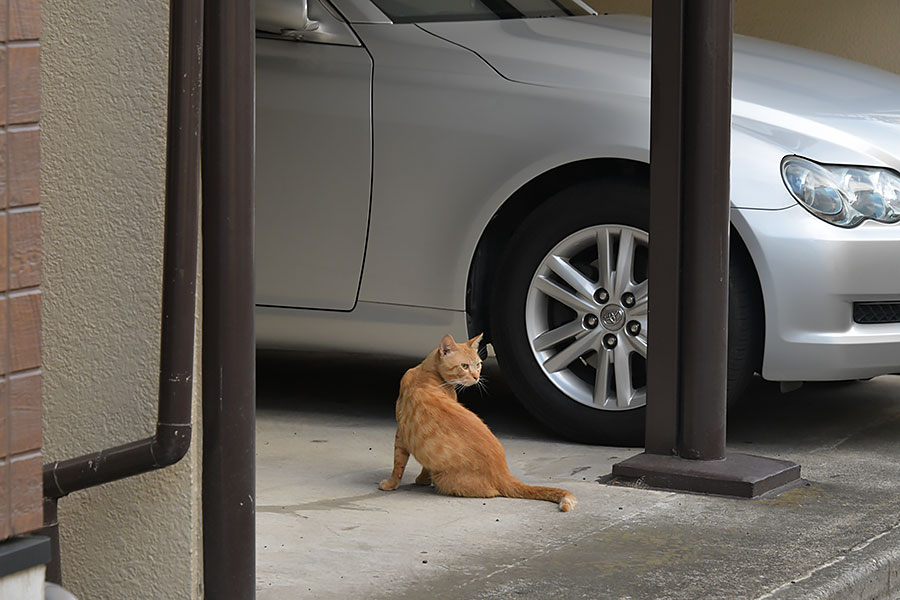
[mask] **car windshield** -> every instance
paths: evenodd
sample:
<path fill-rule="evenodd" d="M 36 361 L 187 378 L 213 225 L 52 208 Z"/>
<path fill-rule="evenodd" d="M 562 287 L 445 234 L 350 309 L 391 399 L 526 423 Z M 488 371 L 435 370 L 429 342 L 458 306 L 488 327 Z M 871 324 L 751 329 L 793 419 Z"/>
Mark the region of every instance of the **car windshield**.
<path fill-rule="evenodd" d="M 580 0 L 372 0 L 394 23 L 485 20 L 551 17 L 574 16 L 593 14 Z"/>

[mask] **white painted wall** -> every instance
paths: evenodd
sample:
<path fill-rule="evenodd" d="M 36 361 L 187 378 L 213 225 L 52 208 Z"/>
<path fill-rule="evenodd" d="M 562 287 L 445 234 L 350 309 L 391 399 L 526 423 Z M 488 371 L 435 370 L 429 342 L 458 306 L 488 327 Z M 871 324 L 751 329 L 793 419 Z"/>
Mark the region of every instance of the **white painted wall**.
<path fill-rule="evenodd" d="M 86 2 L 82 0 L 42 1 L 42 141 L 44 417 L 44 459 L 63 459 L 153 435 L 156 415 L 161 289 L 168 30 L 168 3 L 161 0 L 130 0 L 126 2 Z M 201 597 L 199 433 L 196 429 L 190 454 L 176 466 L 74 494 L 59 501 L 64 585 L 80 598 L 151 599 Z"/>
<path fill-rule="evenodd" d="M 27 600 L 44 600 L 44 581 L 45 565 L 39 565 L 26 570 L 11 574 L 4 577 L 0 577 L 0 598 L 4 599 Z"/>

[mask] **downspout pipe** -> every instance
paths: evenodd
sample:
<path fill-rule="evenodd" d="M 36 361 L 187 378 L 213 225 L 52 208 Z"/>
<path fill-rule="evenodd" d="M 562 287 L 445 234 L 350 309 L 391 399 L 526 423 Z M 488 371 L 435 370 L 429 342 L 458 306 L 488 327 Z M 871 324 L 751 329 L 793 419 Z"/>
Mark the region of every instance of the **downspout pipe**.
<path fill-rule="evenodd" d="M 151 437 L 70 459 L 48 463 L 43 466 L 43 480 L 45 503 L 45 527 L 52 527 L 51 536 L 58 545 L 54 510 L 46 510 L 47 505 L 70 493 L 171 465 L 177 462 L 186 454 L 191 442 L 195 319 L 198 243 L 203 0 L 171 0 L 170 5 L 170 22 L 164 244 L 158 413 L 156 429 Z M 58 572 L 58 552 L 54 557 Z"/>

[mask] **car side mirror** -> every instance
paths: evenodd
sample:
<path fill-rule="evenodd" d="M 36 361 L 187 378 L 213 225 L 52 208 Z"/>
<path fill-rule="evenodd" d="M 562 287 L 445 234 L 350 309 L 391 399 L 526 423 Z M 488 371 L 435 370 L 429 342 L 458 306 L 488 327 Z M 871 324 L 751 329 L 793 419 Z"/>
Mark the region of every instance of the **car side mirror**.
<path fill-rule="evenodd" d="M 299 39 L 304 32 L 314 31 L 319 28 L 319 23 L 309 18 L 307 4 L 307 0 L 256 0 L 256 29 L 266 32 Z"/>

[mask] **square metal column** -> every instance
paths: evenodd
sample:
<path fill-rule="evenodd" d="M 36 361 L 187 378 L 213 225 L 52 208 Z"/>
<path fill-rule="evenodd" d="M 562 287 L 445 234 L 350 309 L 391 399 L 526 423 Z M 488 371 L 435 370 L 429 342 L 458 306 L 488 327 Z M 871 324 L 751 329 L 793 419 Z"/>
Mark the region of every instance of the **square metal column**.
<path fill-rule="evenodd" d="M 653 5 L 651 96 L 651 194 L 648 329 L 653 331 L 653 340 L 648 346 L 648 391 L 645 453 L 612 466 L 614 478 L 639 479 L 653 487 L 748 497 L 755 497 L 799 479 L 800 467 L 792 462 L 725 452 L 729 237 L 729 192 L 733 0 L 656 0 Z"/>

